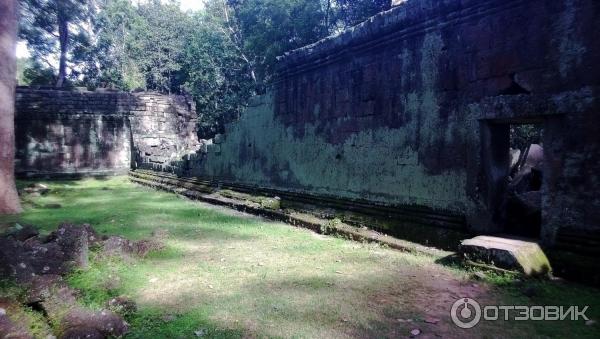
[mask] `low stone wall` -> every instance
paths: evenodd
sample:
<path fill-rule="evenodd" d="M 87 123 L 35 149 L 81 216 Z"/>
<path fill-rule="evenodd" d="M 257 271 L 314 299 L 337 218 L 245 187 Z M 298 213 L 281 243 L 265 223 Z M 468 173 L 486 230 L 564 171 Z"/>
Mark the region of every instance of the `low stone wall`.
<path fill-rule="evenodd" d="M 17 89 L 15 126 L 16 132 L 16 174 L 20 176 L 67 176 L 100 175 L 125 173 L 140 161 L 159 163 L 171 159 L 177 159 L 190 150 L 197 148 L 196 123 L 196 115 L 193 105 L 184 96 L 169 96 L 153 93 L 95 92 L 28 88 L 22 87 Z"/>

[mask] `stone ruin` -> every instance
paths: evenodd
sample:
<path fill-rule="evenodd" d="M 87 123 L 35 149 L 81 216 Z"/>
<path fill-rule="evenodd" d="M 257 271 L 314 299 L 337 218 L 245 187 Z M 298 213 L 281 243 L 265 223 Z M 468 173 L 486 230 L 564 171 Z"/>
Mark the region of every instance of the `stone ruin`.
<path fill-rule="evenodd" d="M 147 116 L 139 94 L 110 94 L 130 98 L 124 109 L 119 98 L 104 111 L 96 111 L 94 118 L 65 124 L 57 110 L 63 106 L 30 105 L 26 96 L 36 91 L 20 89 L 17 107 L 18 152 L 21 172 L 63 171 L 64 158 L 43 166 L 67 143 L 79 159 L 90 159 L 91 168 L 113 167 L 152 170 L 231 189 L 281 198 L 282 207 L 316 205 L 395 221 L 372 224 L 377 229 L 422 243 L 435 244 L 452 239 L 450 247 L 456 248 L 465 236 L 485 234 L 526 235 L 539 241 L 560 273 L 600 282 L 598 259 L 600 245 L 600 135 L 597 131 L 600 102 L 600 46 L 594 33 L 600 22 L 600 2 L 593 0 L 524 1 L 512 0 L 394 0 L 394 7 L 340 34 L 290 52 L 280 58 L 277 76 L 267 94 L 254 98 L 241 118 L 225 127 L 225 133 L 200 144 L 191 136 L 196 117 L 152 108 Z M 541 161 L 529 167 L 526 156 L 517 167 L 531 171 L 511 171 L 511 127 L 535 123 L 543 128 L 540 144 Z M 126 140 L 129 134 L 133 142 L 108 142 L 108 146 L 88 147 L 101 122 L 103 126 L 132 126 L 123 136 L 106 132 L 104 140 Z M 180 148 L 166 156 L 154 152 L 164 144 L 158 136 L 166 123 L 167 131 L 178 131 L 173 145 Z M 87 104 L 68 104 L 65 109 L 84 119 Z M 82 144 L 66 142 L 73 133 L 66 125 L 79 126 Z M 56 124 L 37 123 L 44 108 Z M 152 128 L 138 128 L 140 113 Z M 133 154 L 127 162 L 127 146 Z"/>
<path fill-rule="evenodd" d="M 137 309 L 136 304 L 130 299 L 124 296 L 116 297 L 106 301 L 105 308 L 99 311 L 93 311 L 84 307 L 77 301 L 79 293 L 63 281 L 63 276 L 77 269 L 88 269 L 91 248 L 97 248 L 95 255 L 115 257 L 128 261 L 145 256 L 151 251 L 161 249 L 164 235 L 158 233 L 149 240 L 132 241 L 119 237 L 100 237 L 90 225 L 79 225 L 63 224 L 47 236 L 40 236 L 36 228 L 28 225 L 22 226 L 17 224 L 0 236 L 0 276 L 13 278 L 17 284 L 25 290 L 24 296 L 17 300 L 0 298 L 0 337 L 33 338 L 26 329 L 10 320 L 7 313 L 16 313 L 19 308 L 26 306 L 41 312 L 49 323 L 54 324 L 54 334 L 61 338 L 95 338 L 120 337 L 128 331 L 129 326 L 122 316 L 134 313 Z"/>
<path fill-rule="evenodd" d="M 18 87 L 16 95 L 16 175 L 24 177 L 45 177 L 125 174 L 139 163 L 163 164 L 173 159 L 177 159 L 199 147 L 197 132 L 197 116 L 194 103 L 189 97 L 182 95 L 165 95 L 150 92 L 128 93 L 112 91 L 61 90 L 38 88 Z"/>

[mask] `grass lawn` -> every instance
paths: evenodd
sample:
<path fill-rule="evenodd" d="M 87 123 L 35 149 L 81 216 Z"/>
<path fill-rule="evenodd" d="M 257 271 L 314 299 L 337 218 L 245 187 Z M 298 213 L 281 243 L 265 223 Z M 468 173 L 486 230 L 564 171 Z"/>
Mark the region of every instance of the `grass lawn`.
<path fill-rule="evenodd" d="M 567 305 L 590 305 L 587 317 L 600 320 L 600 295 L 599 290 L 567 282 L 518 281 L 511 277 L 493 276 L 486 281 L 472 280 L 469 270 L 437 264 L 436 258 L 396 251 L 379 246 L 319 235 L 306 230 L 179 198 L 174 194 L 159 192 L 130 183 L 125 176 L 103 180 L 59 181 L 48 183 L 52 190 L 49 194 L 25 201 L 25 213 L 19 216 L 0 217 L 0 223 L 16 222 L 35 225 L 45 232 L 53 230 L 62 222 L 89 223 L 101 234 L 125 236 L 130 239 L 148 238 L 156 228 L 168 231 L 165 249 L 133 262 L 93 259 L 90 269 L 74 273 L 68 278 L 69 284 L 81 291 L 81 303 L 99 310 L 110 297 L 126 295 L 137 301 L 139 311 L 126 319 L 131 325 L 130 338 L 195 338 L 197 334 L 206 337 L 407 337 L 414 328 L 422 332 L 419 337 L 600 337 L 599 325 L 586 325 L 583 321 L 525 322 L 506 321 L 484 322 L 472 329 L 462 330 L 452 324 L 449 311 L 455 299 L 470 296 L 484 304 Z M 49 204 L 61 204 L 61 209 L 44 208 Z"/>

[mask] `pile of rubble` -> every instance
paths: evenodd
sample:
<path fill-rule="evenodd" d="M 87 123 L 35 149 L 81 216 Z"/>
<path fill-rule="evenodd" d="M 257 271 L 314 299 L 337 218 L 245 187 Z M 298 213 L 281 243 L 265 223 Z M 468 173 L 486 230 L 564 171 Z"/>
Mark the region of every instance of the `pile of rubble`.
<path fill-rule="evenodd" d="M 161 242 L 154 239 L 134 242 L 120 237 L 101 238 L 89 224 L 80 225 L 64 224 L 44 238 L 33 226 L 21 226 L 17 224 L 0 237 L 0 276 L 10 278 L 26 289 L 26 294 L 20 302 L 42 312 L 49 322 L 54 325 L 55 334 L 61 338 L 96 338 L 119 337 L 128 332 L 128 326 L 122 316 L 108 309 L 125 309 L 130 312 L 136 304 L 124 297 L 115 298 L 107 301 L 107 309 L 99 311 L 91 311 L 81 306 L 77 301 L 77 291 L 68 286 L 61 277 L 75 269 L 86 269 L 89 265 L 90 247 L 99 247 L 100 255 L 119 256 L 128 259 L 146 255 L 149 251 L 162 247 Z M 27 338 L 31 336 L 24 332 L 21 325 L 13 323 L 5 308 L 0 308 L 0 337 L 14 337 Z"/>

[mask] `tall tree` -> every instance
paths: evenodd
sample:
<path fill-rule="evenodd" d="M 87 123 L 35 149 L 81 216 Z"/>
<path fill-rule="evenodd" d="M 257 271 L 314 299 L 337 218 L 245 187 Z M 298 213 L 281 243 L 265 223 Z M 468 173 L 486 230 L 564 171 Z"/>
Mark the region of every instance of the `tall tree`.
<path fill-rule="evenodd" d="M 20 36 L 27 41 L 34 57 L 39 60 L 44 60 L 50 67 L 54 68 L 54 63 L 50 60 L 58 54 L 58 65 L 56 87 L 62 87 L 65 83 L 67 75 L 68 59 L 69 53 L 76 46 L 86 42 L 82 37 L 86 31 L 86 17 L 89 13 L 88 0 L 21 0 L 22 16 L 20 30 Z"/>
<path fill-rule="evenodd" d="M 16 190 L 14 178 L 14 154 L 15 150 L 14 129 L 14 107 L 16 76 L 16 50 L 17 28 L 17 0 L 2 0 L 0 4 L 0 117 L 0 214 L 11 214 L 20 212 L 21 208 L 19 198 Z"/>
<path fill-rule="evenodd" d="M 244 52 L 251 58 L 256 70 L 257 78 L 259 83 L 269 83 L 275 71 L 276 57 L 281 55 L 288 51 L 314 42 L 330 34 L 324 24 L 326 13 L 320 1 L 294 0 L 228 0 L 229 4 L 234 11 L 240 33 L 245 38 L 241 41 Z"/>
<path fill-rule="evenodd" d="M 207 3 L 203 12 L 194 15 L 192 22 L 193 31 L 186 43 L 183 67 L 186 71 L 185 89 L 194 96 L 199 117 L 199 137 L 204 138 L 210 138 L 216 133 L 222 132 L 224 124 L 237 118 L 245 106 L 248 99 L 254 94 L 256 81 L 253 66 L 241 48 L 239 32 L 234 27 L 224 0 L 218 0 L 211 3 Z"/>
<path fill-rule="evenodd" d="M 137 45 L 133 31 L 133 26 L 142 19 L 130 0 L 102 0 L 94 26 L 96 37 L 94 55 L 97 61 L 98 69 L 98 75 L 96 79 L 86 78 L 86 82 L 94 81 L 96 85 L 107 86 L 115 86 L 124 90 L 129 90 L 146 87 L 145 78 L 135 60 L 135 56 L 132 47 Z"/>
<path fill-rule="evenodd" d="M 132 24 L 132 37 L 128 47 L 134 61 L 145 76 L 147 89 L 157 90 L 163 92 L 177 92 L 182 82 L 182 57 L 186 39 L 189 35 L 189 18 L 185 13 L 181 12 L 178 1 L 149 0 L 139 4 L 137 10 L 139 17 Z"/>

